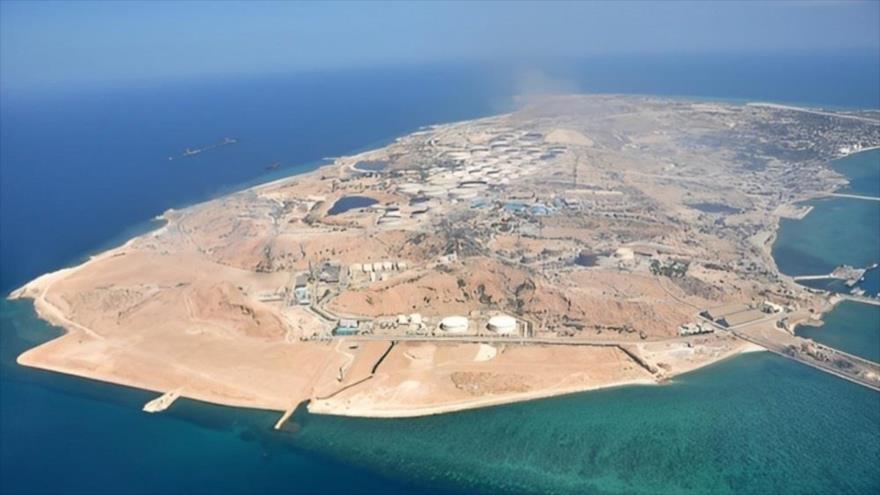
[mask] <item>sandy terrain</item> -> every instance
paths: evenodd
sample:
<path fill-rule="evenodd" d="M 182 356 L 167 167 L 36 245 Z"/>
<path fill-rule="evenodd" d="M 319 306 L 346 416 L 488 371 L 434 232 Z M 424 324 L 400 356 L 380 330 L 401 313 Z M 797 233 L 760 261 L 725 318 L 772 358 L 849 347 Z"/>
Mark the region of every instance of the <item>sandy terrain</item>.
<path fill-rule="evenodd" d="M 310 398 L 312 412 L 384 417 L 432 414 L 625 384 L 656 383 L 750 348 L 726 335 L 679 336 L 681 326 L 695 322 L 700 311 L 725 304 L 775 302 L 793 315 L 821 311 L 825 299 L 802 289 L 777 271 L 768 250 L 780 217 L 798 214 L 792 203 L 841 185 L 841 178 L 821 161 L 845 139 L 880 140 L 870 124 L 851 119 L 807 150 L 797 141 L 797 156 L 812 153 L 796 163 L 782 138 L 769 147 L 763 133 L 785 126 L 785 136 L 816 135 L 809 120 L 829 117 L 777 108 L 690 103 L 633 97 L 598 96 L 549 99 L 512 114 L 438 126 L 401 138 L 387 147 L 339 159 L 323 168 L 162 215 L 168 224 L 77 266 L 41 276 L 10 295 L 31 298 L 39 315 L 68 333 L 19 356 L 20 364 L 222 404 L 287 411 Z M 453 315 L 468 317 L 463 339 L 443 341 L 440 319 Z M 331 215 L 332 206 L 348 196 L 368 196 L 376 203 Z M 516 323 L 510 334 L 494 334 L 487 324 L 493 315 L 509 315 Z M 354 166 L 363 160 L 387 163 L 383 171 L 363 171 Z M 358 333 L 358 338 L 341 337 L 332 332 L 336 326 Z"/>
<path fill-rule="evenodd" d="M 375 375 L 368 379 L 359 375 L 358 383 L 328 397 L 317 397 L 309 403 L 309 412 L 366 417 L 401 417 L 431 415 L 618 386 L 660 383 L 668 378 L 741 353 L 764 350 L 757 346 L 732 339 L 701 338 L 693 342 L 638 344 L 642 357 L 660 367 L 661 371 L 655 374 L 642 367 L 616 347 L 576 346 L 540 346 L 465 344 L 404 343 L 397 345 L 377 367 Z M 376 355 L 369 354 L 357 359 L 376 365 Z"/>

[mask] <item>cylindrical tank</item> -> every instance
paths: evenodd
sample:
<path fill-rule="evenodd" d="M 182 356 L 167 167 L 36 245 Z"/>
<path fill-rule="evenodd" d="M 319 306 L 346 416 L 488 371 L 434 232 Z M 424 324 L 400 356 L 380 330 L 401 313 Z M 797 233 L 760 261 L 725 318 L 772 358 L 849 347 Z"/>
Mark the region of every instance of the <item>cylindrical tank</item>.
<path fill-rule="evenodd" d="M 442 319 L 440 323 L 440 329 L 449 333 L 465 333 L 468 329 L 468 318 L 461 316 L 450 316 Z"/>
<path fill-rule="evenodd" d="M 515 318 L 507 315 L 498 315 L 490 318 L 487 325 L 489 330 L 499 334 L 513 334 L 516 330 L 516 324 L 517 322 Z"/>

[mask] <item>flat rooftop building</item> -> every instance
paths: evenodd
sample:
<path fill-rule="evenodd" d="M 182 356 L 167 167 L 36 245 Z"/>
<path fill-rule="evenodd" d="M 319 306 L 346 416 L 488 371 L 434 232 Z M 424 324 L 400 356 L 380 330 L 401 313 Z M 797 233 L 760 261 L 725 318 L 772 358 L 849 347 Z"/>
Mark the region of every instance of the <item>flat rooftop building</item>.
<path fill-rule="evenodd" d="M 748 310 L 750 308 L 745 304 L 739 303 L 735 303 L 708 309 L 703 312 L 703 315 L 709 319 L 716 322 L 728 315 Z"/>
<path fill-rule="evenodd" d="M 340 280 L 341 265 L 330 263 L 325 263 L 321 268 L 321 270 L 318 276 L 319 280 L 326 283 L 338 283 Z"/>
<path fill-rule="evenodd" d="M 358 321 L 351 319 L 340 319 L 336 327 L 333 331 L 333 335 L 341 336 L 345 336 L 356 335 L 358 332 Z"/>
<path fill-rule="evenodd" d="M 301 287 L 296 287 L 294 290 L 294 295 L 296 299 L 297 304 L 302 305 L 309 305 L 311 302 L 310 292 L 308 287 L 303 286 Z"/>
<path fill-rule="evenodd" d="M 761 310 L 751 309 L 750 310 L 742 311 L 723 316 L 720 320 L 719 323 L 727 327 L 733 327 L 758 320 L 767 316 Z"/>

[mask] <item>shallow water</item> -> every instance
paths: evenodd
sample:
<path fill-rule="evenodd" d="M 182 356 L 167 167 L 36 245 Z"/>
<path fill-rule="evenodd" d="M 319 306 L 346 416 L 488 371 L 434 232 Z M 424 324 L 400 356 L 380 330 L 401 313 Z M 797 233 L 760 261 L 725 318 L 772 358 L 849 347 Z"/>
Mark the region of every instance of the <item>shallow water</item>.
<path fill-rule="evenodd" d="M 767 353 L 758 353 L 733 359 L 679 378 L 664 386 L 626 387 L 429 418 L 398 420 L 363 420 L 314 416 L 302 418 L 303 426 L 296 442 L 309 448 L 332 452 L 340 458 L 358 460 L 380 473 L 403 473 L 406 479 L 483 492 L 528 493 L 875 493 L 880 487 L 880 470 L 875 464 L 880 455 L 880 394 Z"/>
<path fill-rule="evenodd" d="M 59 334 L 59 330 L 36 318 L 29 301 L 1 301 L 0 309 L 0 371 L 3 379 L 0 383 L 0 493 L 79 493 L 88 494 L 151 493 L 348 493 L 356 486 L 358 493 L 407 493 L 406 486 L 351 464 L 297 448 L 288 434 L 277 434 L 271 429 L 279 413 L 230 408 L 179 399 L 167 412 L 151 415 L 140 411 L 144 403 L 156 397 L 155 393 L 22 367 L 15 364 L 15 357 L 26 349 Z"/>
<path fill-rule="evenodd" d="M 311 415 L 299 410 L 292 420 L 300 427 L 295 434 L 272 432 L 277 413 L 235 409 L 179 399 L 167 412 L 149 416 L 139 408 L 156 394 L 11 365 L 16 353 L 58 332 L 34 318 L 29 302 L 3 302 L 0 314 L 3 360 L 2 434 L 3 491 L 90 493 L 315 493 L 474 493 L 876 493 L 880 486 L 880 394 L 765 352 L 742 356 L 684 376 L 662 386 L 625 387 L 433 417 L 395 420 L 374 420 Z"/>

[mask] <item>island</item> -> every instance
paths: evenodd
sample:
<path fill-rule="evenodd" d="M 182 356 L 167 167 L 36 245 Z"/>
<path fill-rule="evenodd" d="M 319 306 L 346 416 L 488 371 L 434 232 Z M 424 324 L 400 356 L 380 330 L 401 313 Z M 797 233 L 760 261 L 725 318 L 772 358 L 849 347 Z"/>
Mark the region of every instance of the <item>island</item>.
<path fill-rule="evenodd" d="M 880 145 L 880 118 L 869 112 L 824 110 L 768 104 L 741 104 L 623 95 L 551 95 L 521 99 L 515 113 L 426 127 L 375 150 L 340 158 L 311 172 L 282 179 L 162 215 L 165 225 L 75 266 L 41 276 L 10 294 L 14 298 L 32 298 L 38 316 L 65 329 L 65 334 L 20 355 L 20 364 L 160 392 L 144 409 L 159 412 L 181 397 L 227 405 L 285 411 L 284 419 L 303 404 L 312 413 L 373 417 L 421 416 L 631 384 L 656 384 L 745 351 L 769 349 L 875 389 L 880 386 L 877 365 L 793 335 L 796 324 L 815 323 L 841 297 L 803 287 L 777 269 L 770 250 L 781 218 L 805 215 L 804 200 L 831 194 L 847 181 L 826 164 L 836 156 Z"/>

